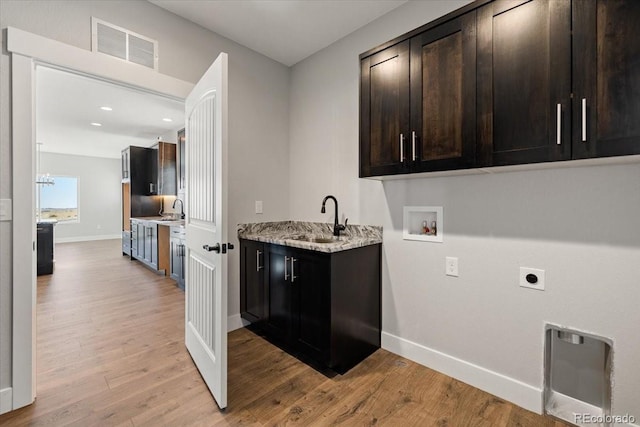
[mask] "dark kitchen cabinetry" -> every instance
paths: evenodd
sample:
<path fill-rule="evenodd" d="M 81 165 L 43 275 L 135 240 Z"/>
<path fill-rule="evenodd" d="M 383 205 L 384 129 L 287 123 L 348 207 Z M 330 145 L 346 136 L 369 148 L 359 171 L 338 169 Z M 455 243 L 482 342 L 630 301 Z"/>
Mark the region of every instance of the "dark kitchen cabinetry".
<path fill-rule="evenodd" d="M 480 0 L 361 55 L 360 177 L 548 162 L 587 158 L 640 154 L 640 42 L 636 28 L 640 18 L 640 2 L 631 0 L 538 0 L 488 1 Z"/>
<path fill-rule="evenodd" d="M 54 223 L 50 222 L 37 222 L 37 275 L 45 275 L 52 274 L 54 269 Z"/>
<path fill-rule="evenodd" d="M 267 307 L 266 302 L 266 297 L 267 291 L 265 287 L 265 281 L 264 276 L 266 259 L 264 243 L 246 240 L 240 240 L 240 253 L 241 263 L 240 280 L 243 285 L 240 290 L 240 308 L 243 318 L 253 323 L 264 321 Z"/>
<path fill-rule="evenodd" d="M 185 231 L 183 227 L 172 227 L 170 229 L 170 277 L 177 282 L 178 286 L 183 290 L 185 287 Z"/>
<path fill-rule="evenodd" d="M 185 166 L 186 158 L 186 138 L 185 129 L 181 129 L 177 134 L 177 186 L 178 192 L 184 192 L 186 188 L 186 170 Z"/>
<path fill-rule="evenodd" d="M 570 121 L 571 113 L 571 1 L 558 1 L 535 0 L 514 2 L 492 2 L 478 9 L 478 166 L 492 166 L 564 160 L 571 159 L 571 136 Z"/>
<path fill-rule="evenodd" d="M 278 245 L 241 240 L 241 315 L 281 347 L 306 360 L 341 373 L 345 372 L 380 347 L 380 274 L 381 248 L 380 244 L 332 253 L 319 252 Z M 256 274 L 246 274 L 250 270 L 254 270 Z M 262 256 L 256 252 L 263 248 Z"/>
<path fill-rule="evenodd" d="M 636 0 L 582 0 L 573 2 L 573 68 L 574 72 L 573 123 L 573 158 L 604 157 L 640 153 L 640 37 L 637 32 L 640 21 L 640 3 Z"/>
<path fill-rule="evenodd" d="M 152 161 L 150 162 L 151 174 L 151 184 L 149 190 L 150 194 L 155 195 L 177 195 L 176 154 L 176 144 L 165 142 L 159 142 L 151 148 L 153 155 Z"/>

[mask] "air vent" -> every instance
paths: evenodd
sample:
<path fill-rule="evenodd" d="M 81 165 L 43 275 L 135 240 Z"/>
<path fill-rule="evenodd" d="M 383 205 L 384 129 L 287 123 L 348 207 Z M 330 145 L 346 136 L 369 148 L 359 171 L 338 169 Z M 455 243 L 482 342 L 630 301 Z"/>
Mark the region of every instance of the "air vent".
<path fill-rule="evenodd" d="M 92 17 L 92 51 L 105 54 L 130 62 L 145 66 L 152 69 L 157 70 L 158 58 L 157 52 L 158 46 L 158 42 L 128 30 Z"/>

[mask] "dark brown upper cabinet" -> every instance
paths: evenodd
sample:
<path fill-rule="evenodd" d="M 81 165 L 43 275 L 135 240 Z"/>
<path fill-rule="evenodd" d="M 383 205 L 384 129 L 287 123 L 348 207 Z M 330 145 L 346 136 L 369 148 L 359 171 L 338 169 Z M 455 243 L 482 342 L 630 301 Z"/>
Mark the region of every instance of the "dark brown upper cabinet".
<path fill-rule="evenodd" d="M 527 1 L 495 1 L 478 9 L 478 129 L 478 166 L 492 166 L 565 160 L 571 159 L 571 134 L 570 121 L 571 113 L 571 2 L 565 1 L 531 0 Z"/>
<path fill-rule="evenodd" d="M 411 55 L 410 59 L 411 79 L 411 133 L 409 137 L 408 157 L 414 172 L 446 170 L 473 167 L 475 160 L 476 138 L 476 13 L 473 11 L 411 38 Z"/>
<path fill-rule="evenodd" d="M 636 0 L 581 0 L 573 2 L 574 44 L 574 64 L 573 135 L 574 158 L 602 157 L 633 154 L 640 154 L 640 37 L 637 32 L 640 21 L 640 2 Z"/>
<path fill-rule="evenodd" d="M 410 132 L 410 93 L 409 64 L 410 44 L 408 40 L 387 48 L 361 61 L 361 96 L 360 119 L 360 177 L 397 174 L 408 171 L 407 142 Z"/>

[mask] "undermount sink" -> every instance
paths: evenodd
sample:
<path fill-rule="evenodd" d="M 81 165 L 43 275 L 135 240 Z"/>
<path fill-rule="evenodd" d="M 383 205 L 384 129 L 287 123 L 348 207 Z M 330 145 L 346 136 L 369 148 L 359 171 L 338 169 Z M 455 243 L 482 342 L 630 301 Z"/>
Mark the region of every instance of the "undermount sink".
<path fill-rule="evenodd" d="M 340 240 L 339 237 L 325 237 L 302 235 L 298 236 L 292 236 L 288 239 L 294 240 L 325 244 L 338 242 Z"/>

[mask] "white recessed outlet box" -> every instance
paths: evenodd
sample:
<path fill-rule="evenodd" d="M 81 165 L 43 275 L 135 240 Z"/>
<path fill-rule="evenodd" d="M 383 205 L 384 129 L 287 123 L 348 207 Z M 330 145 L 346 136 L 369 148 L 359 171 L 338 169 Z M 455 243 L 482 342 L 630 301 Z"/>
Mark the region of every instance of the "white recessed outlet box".
<path fill-rule="evenodd" d="M 545 287 L 545 270 L 538 269 L 525 267 L 520 267 L 519 282 L 519 286 L 522 287 L 544 291 Z"/>
<path fill-rule="evenodd" d="M 0 199 L 0 221 L 8 221 L 12 219 L 12 200 L 10 199 Z"/>
<path fill-rule="evenodd" d="M 261 201 L 255 201 L 255 213 L 258 214 L 262 214 L 263 212 L 263 202 Z"/>
<path fill-rule="evenodd" d="M 447 276 L 459 277 L 458 268 L 458 258 L 456 257 L 446 257 L 445 262 L 445 272 Z"/>

